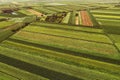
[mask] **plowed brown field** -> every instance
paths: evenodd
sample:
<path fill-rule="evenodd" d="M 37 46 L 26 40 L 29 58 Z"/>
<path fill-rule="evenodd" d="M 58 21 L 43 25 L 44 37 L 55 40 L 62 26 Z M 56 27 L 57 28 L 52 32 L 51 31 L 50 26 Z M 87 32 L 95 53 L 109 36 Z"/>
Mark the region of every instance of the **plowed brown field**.
<path fill-rule="evenodd" d="M 93 26 L 93 24 L 87 12 L 88 11 L 80 11 L 81 15 L 82 23 L 82 25 L 89 26 Z"/>

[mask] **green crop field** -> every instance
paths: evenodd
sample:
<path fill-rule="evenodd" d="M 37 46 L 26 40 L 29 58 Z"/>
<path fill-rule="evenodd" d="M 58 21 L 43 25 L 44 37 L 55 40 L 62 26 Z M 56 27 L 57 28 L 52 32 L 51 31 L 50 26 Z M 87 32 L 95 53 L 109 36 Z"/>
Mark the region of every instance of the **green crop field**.
<path fill-rule="evenodd" d="M 118 0 L 73 0 L 24 0 L 1 0 L 0 3 L 0 80 L 120 80 L 120 1 Z"/>
<path fill-rule="evenodd" d="M 2 21 L 4 22 L 0 22 L 0 29 L 3 28 L 5 28 L 13 24 L 15 24 L 15 22 L 13 21 Z"/>

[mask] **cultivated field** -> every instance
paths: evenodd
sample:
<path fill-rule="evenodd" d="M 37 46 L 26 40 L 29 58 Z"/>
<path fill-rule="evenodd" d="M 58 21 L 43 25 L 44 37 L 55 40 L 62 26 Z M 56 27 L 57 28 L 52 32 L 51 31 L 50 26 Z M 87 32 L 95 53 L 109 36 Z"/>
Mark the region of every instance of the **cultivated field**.
<path fill-rule="evenodd" d="M 3 4 L 0 5 L 0 80 L 120 80 L 120 10 L 119 3 L 107 3 L 89 2 L 83 1 L 83 3 L 79 2 L 65 2 L 59 2 L 54 3 L 46 2 L 30 2 L 24 3 L 26 2 Z"/>

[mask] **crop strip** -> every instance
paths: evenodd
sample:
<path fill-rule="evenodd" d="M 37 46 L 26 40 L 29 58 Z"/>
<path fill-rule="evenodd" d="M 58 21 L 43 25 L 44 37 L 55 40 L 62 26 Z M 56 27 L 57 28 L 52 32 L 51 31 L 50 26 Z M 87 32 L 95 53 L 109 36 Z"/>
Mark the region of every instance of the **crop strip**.
<path fill-rule="evenodd" d="M 88 11 L 81 11 L 80 14 L 81 12 L 82 23 L 83 25 L 88 26 L 93 26 L 93 24 L 87 12 Z"/>

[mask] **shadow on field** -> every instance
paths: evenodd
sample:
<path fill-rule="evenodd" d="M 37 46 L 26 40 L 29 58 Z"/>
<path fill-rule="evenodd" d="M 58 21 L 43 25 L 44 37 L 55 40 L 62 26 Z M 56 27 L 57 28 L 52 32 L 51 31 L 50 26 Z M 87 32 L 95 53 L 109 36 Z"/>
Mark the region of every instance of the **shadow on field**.
<path fill-rule="evenodd" d="M 9 57 L 5 56 L 1 54 L 0 55 L 0 62 L 10 65 L 23 70 L 36 74 L 42 76 L 51 80 L 84 80 L 82 79 L 76 78 L 76 77 L 65 74 L 51 70 L 46 68 L 35 65 L 25 62 L 19 60 Z"/>
<path fill-rule="evenodd" d="M 25 41 L 14 39 L 9 38 L 8 40 L 11 41 L 18 43 L 24 44 L 27 45 L 41 48 L 45 49 L 52 50 L 63 53 L 64 54 L 70 54 L 71 55 L 83 57 L 93 59 L 105 62 L 116 64 L 120 65 L 120 60 L 117 60 L 104 57 L 92 55 L 90 54 L 77 52 L 69 50 L 59 48 L 51 46 L 49 46 L 41 44 L 33 43 Z"/>

